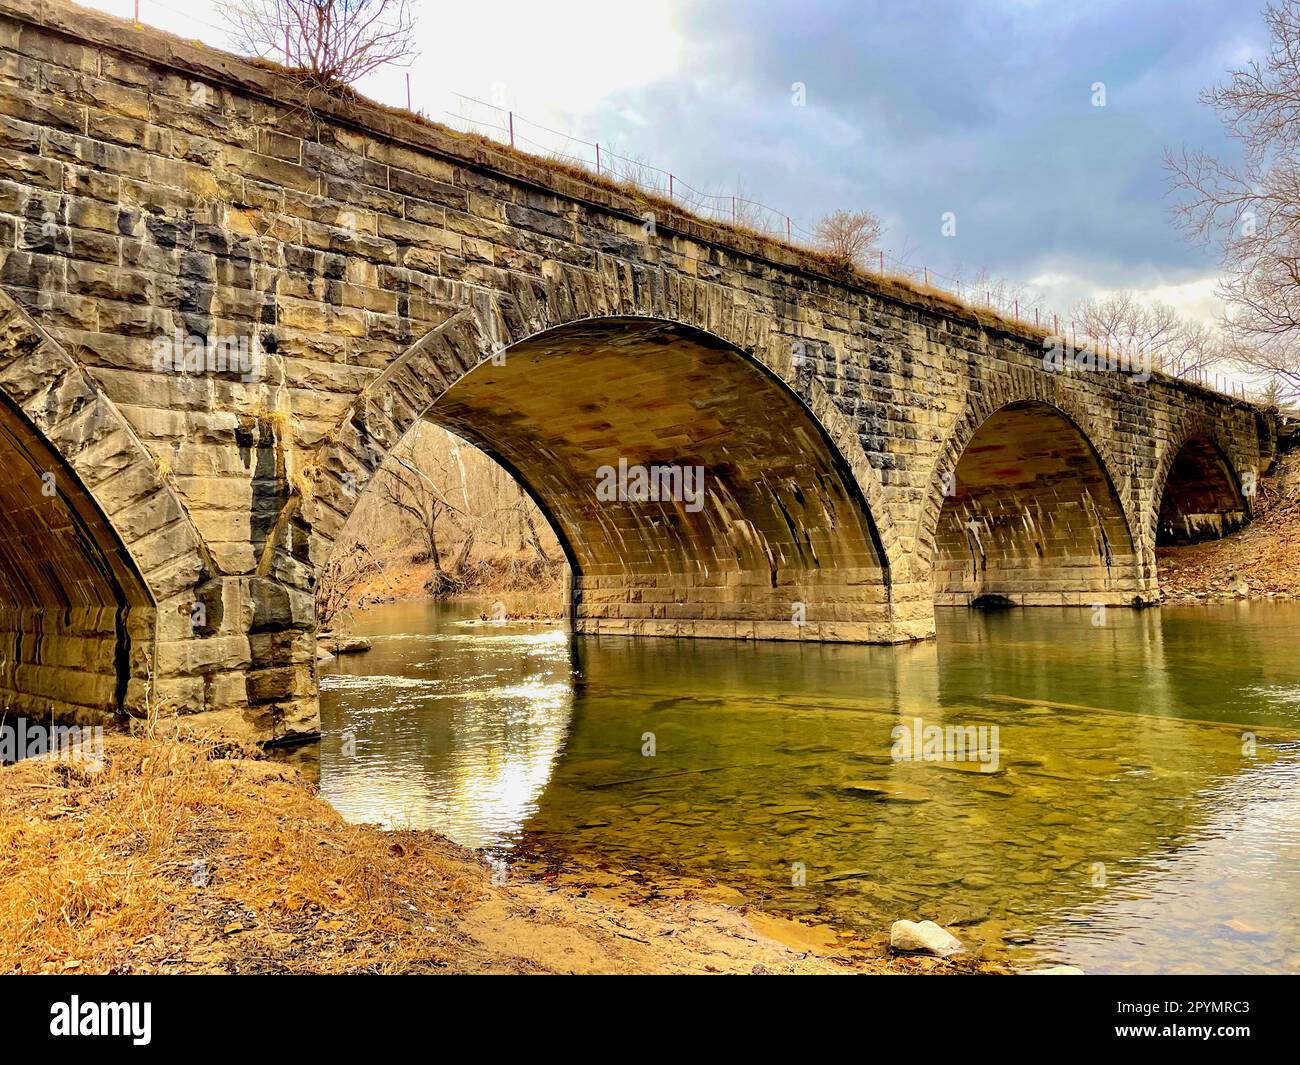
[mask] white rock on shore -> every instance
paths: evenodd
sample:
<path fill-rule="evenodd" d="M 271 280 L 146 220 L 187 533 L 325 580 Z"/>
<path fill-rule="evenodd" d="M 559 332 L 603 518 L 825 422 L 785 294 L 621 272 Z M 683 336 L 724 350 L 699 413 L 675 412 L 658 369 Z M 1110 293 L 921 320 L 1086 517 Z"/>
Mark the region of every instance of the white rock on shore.
<path fill-rule="evenodd" d="M 905 953 L 927 954 L 939 957 L 946 957 L 964 949 L 959 940 L 933 921 L 926 920 L 918 923 L 905 920 L 894 921 L 891 927 L 890 944 L 893 950 Z"/>

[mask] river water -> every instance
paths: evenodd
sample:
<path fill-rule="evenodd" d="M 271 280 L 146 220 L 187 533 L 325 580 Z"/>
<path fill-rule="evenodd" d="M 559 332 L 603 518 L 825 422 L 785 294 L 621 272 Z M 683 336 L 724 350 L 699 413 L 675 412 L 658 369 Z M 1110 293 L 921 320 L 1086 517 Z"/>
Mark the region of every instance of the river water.
<path fill-rule="evenodd" d="M 480 621 L 480 605 L 419 603 L 375 607 L 355 627 L 374 641 L 371 652 L 340 658 L 323 670 L 319 768 L 323 795 L 350 820 L 435 830 L 508 861 L 520 854 L 717 879 L 764 908 L 877 934 L 896 918 L 936 919 L 988 955 L 1020 964 L 1071 963 L 1091 972 L 1300 972 L 1300 605 L 1276 603 L 1128 610 L 940 611 L 937 640 L 900 647 L 572 637 L 555 624 Z"/>

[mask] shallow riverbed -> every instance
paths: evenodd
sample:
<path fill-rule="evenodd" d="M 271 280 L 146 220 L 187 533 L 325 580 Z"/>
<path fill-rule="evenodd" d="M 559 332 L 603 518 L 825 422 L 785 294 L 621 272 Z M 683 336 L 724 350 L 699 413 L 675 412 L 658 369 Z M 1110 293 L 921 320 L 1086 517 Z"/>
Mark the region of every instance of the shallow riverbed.
<path fill-rule="evenodd" d="M 1090 610 L 940 611 L 938 640 L 899 647 L 571 637 L 554 625 L 479 622 L 480 605 L 417 603 L 375 608 L 356 627 L 375 641 L 367 654 L 342 657 L 324 669 L 319 765 L 323 795 L 352 820 L 434 829 L 508 861 L 520 854 L 717 878 L 770 910 L 809 915 L 872 934 L 898 917 L 937 919 L 994 958 L 1076 964 L 1088 971 L 1300 972 L 1300 605 L 1276 603 L 1109 612 L 1098 626 Z M 926 737 L 946 737 L 946 746 L 924 747 Z"/>

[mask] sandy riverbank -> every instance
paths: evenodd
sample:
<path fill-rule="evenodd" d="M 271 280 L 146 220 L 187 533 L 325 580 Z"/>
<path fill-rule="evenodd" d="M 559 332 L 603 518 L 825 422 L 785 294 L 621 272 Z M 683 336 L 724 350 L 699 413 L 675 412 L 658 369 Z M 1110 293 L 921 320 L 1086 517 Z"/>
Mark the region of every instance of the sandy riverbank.
<path fill-rule="evenodd" d="M 204 743 L 109 737 L 102 769 L 35 760 L 0 769 L 0 972 L 111 973 L 950 973 L 1005 970 L 978 960 L 890 957 L 878 938 L 869 943 L 825 926 L 808 926 L 748 909 L 734 892 L 704 882 L 648 883 L 633 869 L 532 877 L 513 873 L 500 884 L 482 858 L 430 832 L 389 832 L 347 824 L 291 767 Z"/>

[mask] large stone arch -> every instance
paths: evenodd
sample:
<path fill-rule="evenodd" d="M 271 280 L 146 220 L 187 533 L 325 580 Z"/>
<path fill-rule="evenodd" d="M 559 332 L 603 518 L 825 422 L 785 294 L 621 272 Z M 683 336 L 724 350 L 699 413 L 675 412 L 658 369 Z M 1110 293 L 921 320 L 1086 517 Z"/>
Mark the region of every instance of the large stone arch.
<path fill-rule="evenodd" d="M 193 710 L 184 700 L 169 700 L 168 678 L 174 671 L 158 659 L 167 641 L 194 640 L 190 603 L 210 570 L 200 541 L 182 505 L 129 425 L 84 369 L 5 293 L 0 291 L 0 551 L 0 695 L 10 712 L 101 723 L 158 709 Z"/>
<path fill-rule="evenodd" d="M 1141 499 L 1128 468 L 1115 455 L 1097 416 L 1057 377 L 1044 373 L 1022 375 L 1018 381 L 972 395 L 941 446 L 917 521 L 918 564 L 926 568 L 938 603 L 952 605 L 991 596 L 1026 605 L 1131 604 L 1155 599 L 1154 547 L 1141 535 Z M 987 451 L 986 464 L 997 463 L 1023 446 L 1038 479 L 1021 484 L 1015 479 L 1029 475 L 1023 470 L 976 470 L 974 452 Z M 969 580 L 955 580 L 955 529 L 941 527 L 941 518 L 963 508 L 962 566 L 969 569 Z M 1009 420 L 1014 414 L 1022 419 L 1017 427 Z"/>
<path fill-rule="evenodd" d="M 928 617 L 899 624 L 889 592 L 891 557 L 898 541 L 880 499 L 880 486 L 849 423 L 814 385 L 796 394 L 796 344 L 755 317 L 707 298 L 669 300 L 676 315 L 638 313 L 589 314 L 600 302 L 582 298 L 571 282 L 549 285 L 525 317 L 518 313 L 526 298 L 503 303 L 480 295 L 392 363 L 358 398 L 305 473 L 310 488 L 291 499 L 269 569 L 308 591 L 311 568 L 322 564 L 365 485 L 404 435 L 423 417 L 441 422 L 484 448 L 521 476 L 552 518 L 578 573 L 575 623 L 585 631 L 787 639 L 895 640 L 930 634 Z M 520 443 L 532 433 L 540 448 L 566 451 L 538 422 L 538 410 L 571 402 L 582 377 L 554 376 L 551 387 L 530 388 L 510 369 L 529 359 L 555 368 L 561 350 L 579 350 L 587 363 L 657 350 L 672 364 L 653 373 L 686 373 L 697 393 L 716 383 L 714 395 L 683 396 L 680 419 L 665 409 L 674 401 L 659 391 L 641 430 L 661 433 L 671 427 L 686 458 L 707 453 L 719 478 L 701 518 L 668 507 L 634 520 L 626 510 L 597 519 L 588 511 L 582 536 L 574 513 L 557 513 L 556 498 L 576 499 L 578 486 L 538 485 L 561 467 L 538 469 Z M 633 581 L 613 570 L 616 541 L 625 560 L 650 547 L 649 527 L 657 532 L 662 573 Z M 612 459 L 621 442 L 596 428 L 589 451 Z M 654 464 L 668 458 L 643 438 L 629 449 Z M 523 409 L 535 407 L 522 426 L 507 426 Z M 706 409 L 728 416 L 710 430 Z M 650 283 L 642 311 L 658 309 Z M 493 402 L 505 403 L 496 418 L 481 419 Z M 753 416 L 759 406 L 767 420 L 759 427 Z M 594 376 L 608 389 L 614 375 Z M 727 446 L 744 450 L 728 462 Z M 790 624 L 801 609 L 807 624 Z M 591 546 L 605 540 L 605 553 Z"/>
<path fill-rule="evenodd" d="M 1234 457 L 1233 448 L 1216 426 L 1206 417 L 1183 420 L 1177 434 L 1167 440 L 1156 459 L 1151 494 L 1143 515 L 1144 532 L 1153 543 L 1183 543 L 1223 536 L 1248 522 L 1253 514 L 1254 481 L 1259 473 L 1252 462 L 1243 470 L 1240 458 Z M 1194 497 L 1183 500 L 1176 516 L 1170 513 L 1169 491 L 1177 487 L 1191 490 Z M 1171 478 L 1177 480 L 1181 468 L 1184 474 L 1181 486 L 1172 485 Z M 1168 536 L 1173 530 L 1162 527 L 1176 525 L 1182 532 Z"/>
<path fill-rule="evenodd" d="M 1134 472 L 1140 465 L 1137 455 L 1123 462 L 1112 445 L 1113 424 L 1090 408 L 1081 389 L 1070 387 L 1068 377 L 1041 371 L 1023 370 L 967 396 L 961 412 L 945 436 L 924 486 L 925 496 L 918 512 L 913 534 L 919 548 L 919 557 L 928 567 L 933 549 L 932 533 L 945 500 L 945 475 L 952 474 L 975 433 L 996 411 L 1013 403 L 1039 402 L 1057 409 L 1076 426 L 1098 456 L 1116 492 L 1134 536 L 1144 526 L 1140 486 Z"/>

